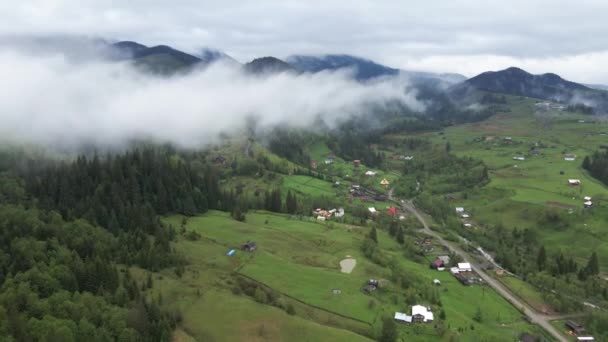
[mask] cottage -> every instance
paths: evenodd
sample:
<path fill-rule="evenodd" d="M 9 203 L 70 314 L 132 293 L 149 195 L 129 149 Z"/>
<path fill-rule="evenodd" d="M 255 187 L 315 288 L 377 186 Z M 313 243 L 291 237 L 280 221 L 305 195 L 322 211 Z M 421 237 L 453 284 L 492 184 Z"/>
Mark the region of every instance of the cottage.
<path fill-rule="evenodd" d="M 568 181 L 568 185 L 575 186 L 577 186 L 581 184 L 581 181 L 578 179 L 569 179 Z"/>
<path fill-rule="evenodd" d="M 247 242 L 241 245 L 241 250 L 247 251 L 248 252 L 252 252 L 256 250 L 257 248 L 257 246 L 255 242 L 251 241 L 247 241 Z"/>
<path fill-rule="evenodd" d="M 517 156 L 512 158 L 514 159 L 512 160 L 525 161 L 525 157 L 521 156 Z"/>
<path fill-rule="evenodd" d="M 455 209 L 457 213 L 462 214 L 460 213 L 464 213 L 465 209 L 462 207 L 456 207 Z"/>
<path fill-rule="evenodd" d="M 370 213 L 374 214 L 378 211 L 373 207 L 369 207 L 368 210 Z"/>
<path fill-rule="evenodd" d="M 376 172 L 369 170 L 365 172 L 365 175 L 368 176 L 375 176 L 376 174 Z"/>
<path fill-rule="evenodd" d="M 361 161 L 359 160 L 354 160 L 353 162 L 353 166 L 357 168 L 361 165 Z"/>
<path fill-rule="evenodd" d="M 564 156 L 564 160 L 567 161 L 575 161 L 576 159 L 576 155 L 572 154 L 567 154 Z"/>
<path fill-rule="evenodd" d="M 405 156 L 403 159 L 407 161 L 413 160 L 414 158 L 414 156 Z"/>
<path fill-rule="evenodd" d="M 590 336 L 579 336 L 581 337 L 577 337 L 577 341 L 595 341 L 594 337 Z"/>
<path fill-rule="evenodd" d="M 335 212 L 334 216 L 338 218 L 339 218 L 343 217 L 345 213 L 344 208 L 340 208 Z"/>
<path fill-rule="evenodd" d="M 402 323 L 408 323 L 406 324 L 412 323 L 412 316 L 408 316 L 407 314 L 398 312 L 395 312 L 394 319 L 399 322 Z"/>
<path fill-rule="evenodd" d="M 411 310 L 413 319 L 411 319 L 415 322 L 431 322 L 434 320 L 434 316 L 433 312 L 430 311 L 430 309 L 421 305 L 414 305 Z"/>
<path fill-rule="evenodd" d="M 565 322 L 566 329 L 567 328 L 573 333 L 577 335 L 581 334 L 585 332 L 585 328 L 581 325 L 571 320 L 569 320 Z"/>
<path fill-rule="evenodd" d="M 448 255 L 444 255 L 436 257 L 442 261 L 444 265 L 448 265 L 450 262 L 450 257 Z"/>
<path fill-rule="evenodd" d="M 459 272 L 472 272 L 472 268 L 470 263 L 458 263 L 457 267 L 458 265 Z"/>
<path fill-rule="evenodd" d="M 470 216 L 468 214 L 464 213 L 461 215 L 461 218 L 466 219 L 470 218 Z"/>
<path fill-rule="evenodd" d="M 388 208 L 387 213 L 388 215 L 393 216 L 397 214 L 397 208 L 393 206 Z"/>
<path fill-rule="evenodd" d="M 468 223 L 464 223 L 463 226 L 466 228 L 472 228 L 472 224 Z"/>
<path fill-rule="evenodd" d="M 431 266 L 432 269 L 437 269 L 444 266 L 444 264 L 442 260 L 441 259 L 437 259 L 433 261 L 430 266 Z"/>
<path fill-rule="evenodd" d="M 590 201 L 593 199 L 591 197 L 587 196 L 585 196 L 584 199 L 584 201 Z"/>
<path fill-rule="evenodd" d="M 591 201 L 586 201 L 582 204 L 584 204 L 584 208 L 589 208 L 593 206 L 593 202 Z"/>

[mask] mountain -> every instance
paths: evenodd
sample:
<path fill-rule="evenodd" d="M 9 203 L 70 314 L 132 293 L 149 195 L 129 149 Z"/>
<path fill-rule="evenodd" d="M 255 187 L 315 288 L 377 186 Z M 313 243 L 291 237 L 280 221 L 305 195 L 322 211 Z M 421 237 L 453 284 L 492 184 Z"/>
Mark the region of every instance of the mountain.
<path fill-rule="evenodd" d="M 201 58 L 188 54 L 165 45 L 161 45 L 150 47 L 131 41 L 121 41 L 111 45 L 112 54 L 111 55 L 114 59 L 125 60 L 130 60 L 134 62 L 136 66 L 152 72 L 167 75 L 182 71 L 187 71 L 199 64 L 203 62 Z"/>
<path fill-rule="evenodd" d="M 535 75 L 515 67 L 511 67 L 505 70 L 485 72 L 466 81 L 454 87 L 450 90 L 451 94 L 457 96 L 462 96 L 471 90 L 477 90 L 528 97 L 568 104 L 583 104 L 587 106 L 593 107 L 599 112 L 604 112 L 608 110 L 608 92 L 590 88 L 584 85 L 566 80 L 558 75 L 550 73 Z"/>
<path fill-rule="evenodd" d="M 222 51 L 210 48 L 202 48 L 196 55 L 196 57 L 200 58 L 202 62 L 210 64 L 219 61 L 226 61 L 232 63 L 239 63 L 235 59 L 230 56 Z"/>
<path fill-rule="evenodd" d="M 287 58 L 287 62 L 302 72 L 309 72 L 314 73 L 327 70 L 336 70 L 346 68 L 354 68 L 354 77 L 358 80 L 367 80 L 373 78 L 384 76 L 394 76 L 398 75 L 400 71 L 383 65 L 378 64 L 370 60 L 348 55 L 335 55 L 313 56 L 294 55 Z"/>
<path fill-rule="evenodd" d="M 332 71 L 347 68 L 352 68 L 354 73 L 354 78 L 360 81 L 364 81 L 379 77 L 388 77 L 400 75 L 408 77 L 415 86 L 436 87 L 445 88 L 452 85 L 466 80 L 465 76 L 457 74 L 438 74 L 427 72 L 411 71 L 392 68 L 367 59 L 345 54 L 314 56 L 294 55 L 287 58 L 287 62 L 302 72 L 309 72 L 313 73 L 328 70 Z"/>
<path fill-rule="evenodd" d="M 284 61 L 274 57 L 261 57 L 263 58 L 258 58 L 244 65 L 244 70 L 249 73 L 258 75 L 274 73 L 291 72 L 298 72 L 293 66 L 289 64 Z"/>

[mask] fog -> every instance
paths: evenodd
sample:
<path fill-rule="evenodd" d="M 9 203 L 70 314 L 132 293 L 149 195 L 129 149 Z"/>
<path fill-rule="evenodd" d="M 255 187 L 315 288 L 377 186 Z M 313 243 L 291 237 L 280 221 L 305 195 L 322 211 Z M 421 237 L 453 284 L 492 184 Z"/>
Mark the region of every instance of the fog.
<path fill-rule="evenodd" d="M 258 127 L 267 128 L 279 125 L 294 127 L 309 127 L 319 116 L 330 126 L 350 116 L 367 114 L 370 109 L 395 101 L 400 101 L 415 110 L 423 110 L 422 104 L 416 101 L 414 93 L 404 91 L 407 81 L 403 78 L 386 79 L 364 84 L 351 80 L 348 71 L 298 75 L 286 73 L 255 77 L 243 73 L 240 67 L 217 63 L 203 70 L 197 70 L 187 75 L 164 78 L 144 73 L 127 62 L 90 61 L 85 63 L 75 63 L 61 54 L 35 56 L 14 50 L 3 49 L 0 53 L 0 123 L 0 136 L 5 141 L 40 144 L 47 146 L 77 146 L 83 144 L 94 144 L 98 146 L 117 146 L 135 139 L 149 139 L 160 142 L 169 142 L 186 147 L 194 147 L 215 142 L 220 133 L 240 133 L 247 118 L 255 118 Z"/>

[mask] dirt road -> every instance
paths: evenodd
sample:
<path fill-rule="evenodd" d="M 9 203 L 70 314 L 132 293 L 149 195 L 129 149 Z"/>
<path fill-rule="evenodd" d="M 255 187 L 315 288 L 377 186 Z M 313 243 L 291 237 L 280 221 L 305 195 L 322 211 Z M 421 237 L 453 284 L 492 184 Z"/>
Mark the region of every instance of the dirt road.
<path fill-rule="evenodd" d="M 490 286 L 494 289 L 509 302 L 523 312 L 533 323 L 537 324 L 547 331 L 557 340 L 563 342 L 569 341 L 554 327 L 550 323 L 555 317 L 538 313 L 528 305 L 517 297 L 498 281 L 490 276 L 470 257 L 468 253 L 463 250 L 455 243 L 445 240 L 441 235 L 430 229 L 424 217 L 419 212 L 411 202 L 407 201 L 399 201 L 403 209 L 413 214 L 422 225 L 425 233 L 434 237 L 440 243 L 448 247 L 451 251 L 469 261 L 473 270 Z M 388 195 L 392 200 L 392 188 Z"/>

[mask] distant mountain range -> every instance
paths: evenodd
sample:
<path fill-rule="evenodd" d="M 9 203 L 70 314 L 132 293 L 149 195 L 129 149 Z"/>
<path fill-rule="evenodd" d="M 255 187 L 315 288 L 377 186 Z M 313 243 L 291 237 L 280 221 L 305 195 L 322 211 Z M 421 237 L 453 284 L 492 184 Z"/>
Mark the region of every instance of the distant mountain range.
<path fill-rule="evenodd" d="M 309 56 L 303 55 L 294 55 L 287 58 L 286 61 L 300 71 L 313 73 L 323 71 L 332 71 L 347 68 L 352 69 L 355 79 L 363 81 L 379 77 L 388 77 L 400 75 L 410 78 L 413 83 L 434 83 L 435 86 L 441 85 L 446 86 L 455 84 L 466 80 L 466 76 L 451 73 L 441 74 L 396 69 L 376 63 L 370 60 L 350 55 L 340 54 L 336 55 Z"/>
<path fill-rule="evenodd" d="M 225 53 L 214 49 L 205 48 L 192 55 L 165 45 L 148 46 L 132 41 L 124 41 L 111 43 L 102 39 L 43 37 L 31 39 L 5 38 L 0 39 L 0 46 L 6 44 L 20 49 L 28 53 L 37 54 L 64 52 L 67 57 L 75 61 L 80 61 L 95 58 L 118 61 L 131 61 L 137 66 L 151 72 L 168 75 L 207 66 L 220 60 L 241 67 L 249 74 L 260 75 L 285 72 L 296 73 L 312 73 L 350 69 L 354 79 L 363 82 L 382 77 L 406 77 L 410 82 L 411 86 L 417 89 L 419 98 L 426 101 L 444 101 L 448 98 L 455 103 L 468 98 L 472 91 L 478 91 L 523 96 L 569 104 L 582 104 L 593 108 L 600 113 L 608 113 L 608 86 L 600 85 L 585 85 L 569 81 L 551 73 L 535 75 L 515 67 L 499 71 L 488 71 L 469 79 L 459 74 L 445 74 L 404 70 L 389 67 L 364 58 L 342 54 L 333 54 L 317 56 L 303 55 L 294 55 L 282 60 L 271 56 L 259 58 L 245 64 L 241 64 Z"/>
<path fill-rule="evenodd" d="M 499 71 L 493 71 L 485 72 L 455 86 L 450 89 L 450 93 L 454 96 L 463 96 L 472 89 L 490 92 L 521 96 L 546 100 L 553 101 L 570 105 L 584 105 L 595 108 L 599 112 L 604 112 L 608 111 L 608 92 L 598 89 L 594 89 L 584 85 L 566 80 L 556 74 L 550 73 L 539 75 L 534 75 L 516 67 L 512 67 Z"/>

